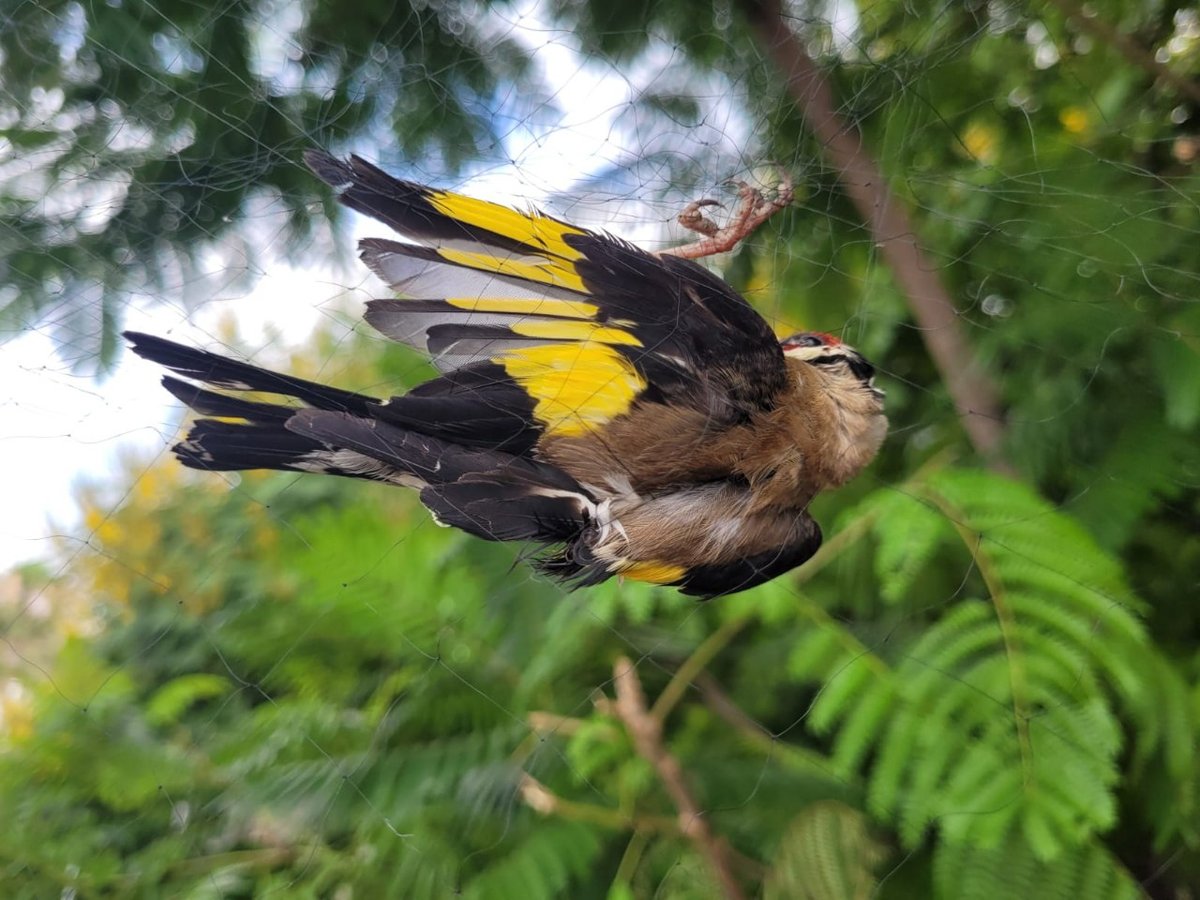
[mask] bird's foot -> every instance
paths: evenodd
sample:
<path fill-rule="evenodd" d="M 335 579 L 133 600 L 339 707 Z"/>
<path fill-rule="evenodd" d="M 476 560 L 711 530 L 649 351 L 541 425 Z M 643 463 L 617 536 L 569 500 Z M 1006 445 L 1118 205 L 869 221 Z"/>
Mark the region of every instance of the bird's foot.
<path fill-rule="evenodd" d="M 700 235 L 700 240 L 659 251 L 659 255 L 672 255 L 687 259 L 696 259 L 729 251 L 753 232 L 774 214 L 791 204 L 794 199 L 794 185 L 789 173 L 779 168 L 780 180 L 769 200 L 761 190 L 743 181 L 735 181 L 740 201 L 738 208 L 726 225 L 720 227 L 702 211 L 704 207 L 722 205 L 711 199 L 704 199 L 690 203 L 676 218 L 683 227 Z"/>
<path fill-rule="evenodd" d="M 705 215 L 702 211 L 704 207 L 723 206 L 718 201 L 708 198 L 691 202 L 677 215 L 677 222 L 685 228 L 706 237 L 710 238 L 719 234 L 721 229 L 713 220 Z"/>

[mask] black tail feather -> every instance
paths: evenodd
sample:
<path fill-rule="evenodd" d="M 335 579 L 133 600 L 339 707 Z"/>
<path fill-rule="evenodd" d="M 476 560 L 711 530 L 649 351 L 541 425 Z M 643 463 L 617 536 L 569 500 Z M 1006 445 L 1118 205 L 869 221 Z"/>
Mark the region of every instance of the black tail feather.
<path fill-rule="evenodd" d="M 297 410 L 291 407 L 247 400 L 206 390 L 171 376 L 164 376 L 161 383 L 171 394 L 191 409 L 202 415 L 245 419 L 252 422 L 261 423 L 271 422 L 281 425 Z"/>
<path fill-rule="evenodd" d="M 183 376 L 230 390 L 269 392 L 289 396 L 307 406 L 273 404 L 210 390 L 169 375 L 162 379 L 167 391 L 204 417 L 195 422 L 186 438 L 172 449 L 186 467 L 212 471 L 267 469 L 326 473 L 420 487 L 422 502 L 443 522 L 490 541 L 530 540 L 544 545 L 572 545 L 592 523 L 594 498 L 566 472 L 526 454 L 533 443 L 519 416 L 502 408 L 481 417 L 480 410 L 508 386 L 493 373 L 480 371 L 462 379 L 447 378 L 413 396 L 382 404 L 371 398 L 290 377 L 148 335 L 126 333 L 136 353 Z M 417 430 L 425 424 L 433 433 Z"/>
<path fill-rule="evenodd" d="M 497 456 L 483 451 L 471 452 L 434 437 L 398 427 L 373 419 L 367 419 L 347 413 L 312 409 L 298 410 L 288 421 L 286 427 L 295 434 L 325 445 L 347 448 L 401 469 L 427 482 L 453 480 L 470 471 L 476 456 L 483 456 L 494 466 Z"/>
<path fill-rule="evenodd" d="M 221 419 L 199 419 L 185 438 L 172 449 L 184 466 L 210 471 L 265 469 L 318 472 L 389 481 L 395 474 L 392 470 L 365 460 L 339 455 L 336 447 L 287 429 L 286 422 L 298 412 L 298 407 L 251 400 L 206 389 L 167 374 L 162 380 L 164 388 L 198 414 Z M 181 375 L 232 390 L 249 390 L 286 395 L 314 406 L 338 410 L 353 409 L 364 415 L 380 405 L 371 398 L 291 377 L 149 335 L 128 331 L 126 335 L 136 353 Z"/>
<path fill-rule="evenodd" d="M 354 450 L 409 472 L 430 484 L 448 484 L 470 475 L 501 472 L 506 482 L 528 481 L 547 488 L 578 492 L 583 491 L 576 481 L 557 467 L 500 450 L 471 448 L 416 431 L 399 427 L 377 419 L 366 419 L 349 414 L 309 409 L 297 411 L 287 422 L 288 429 L 320 443 Z"/>
<path fill-rule="evenodd" d="M 426 487 L 421 492 L 421 500 L 443 524 L 454 526 L 484 539 L 496 541 L 532 540 L 546 543 L 573 541 L 590 522 L 590 502 L 583 494 L 545 488 L 522 481 L 510 481 L 503 472 L 469 476 L 453 483 Z"/>
<path fill-rule="evenodd" d="M 178 459 L 190 468 L 212 471 L 225 471 L 259 469 L 304 470 L 303 465 L 314 453 L 328 452 L 328 448 L 285 429 L 277 424 L 240 424 L 207 419 L 195 422 L 186 439 L 172 448 Z"/>
<path fill-rule="evenodd" d="M 128 330 L 123 335 L 130 343 L 133 351 L 147 360 L 157 363 L 185 377 L 211 385 L 224 388 L 288 395 L 318 409 L 339 410 L 366 415 L 379 402 L 374 398 L 274 372 L 213 353 L 189 347 L 158 337 Z"/>
<path fill-rule="evenodd" d="M 317 443 L 354 450 L 425 482 L 420 499 L 443 522 L 489 540 L 535 540 L 548 544 L 576 539 L 590 521 L 591 497 L 573 478 L 554 466 L 499 450 L 473 449 L 376 420 L 367 420 L 347 414 L 316 410 L 300 410 L 287 422 L 288 429 Z"/>

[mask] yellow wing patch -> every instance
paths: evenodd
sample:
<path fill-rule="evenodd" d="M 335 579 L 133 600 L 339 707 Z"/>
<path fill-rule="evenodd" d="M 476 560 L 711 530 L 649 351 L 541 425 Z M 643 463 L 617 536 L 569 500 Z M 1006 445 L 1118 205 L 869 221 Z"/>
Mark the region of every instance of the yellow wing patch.
<path fill-rule="evenodd" d="M 438 255 L 449 262 L 474 269 L 585 293 L 587 292 L 582 280 L 572 262 L 556 258 L 543 258 L 535 256 L 499 256 L 487 253 L 457 250 L 443 247 L 437 250 Z"/>
<path fill-rule="evenodd" d="M 639 394 L 647 387 L 647 383 L 628 359 L 608 344 L 593 340 L 585 340 L 574 343 L 542 345 L 511 350 L 493 359 L 535 400 L 534 418 L 543 425 L 548 435 L 578 437 L 627 412 Z"/>
<path fill-rule="evenodd" d="M 446 298 L 446 303 L 457 308 L 472 312 L 520 315 L 538 315 L 574 319 L 592 319 L 600 309 L 597 305 L 581 301 L 573 301 L 549 298 L 457 297 Z"/>
<path fill-rule="evenodd" d="M 568 341 L 595 341 L 600 343 L 642 346 L 642 342 L 635 336 L 627 331 L 593 322 L 583 321 L 518 321 L 509 326 L 512 332 L 523 336 Z"/>
<path fill-rule="evenodd" d="M 684 567 L 668 563 L 656 561 L 639 561 L 637 562 L 624 562 L 618 568 L 618 574 L 625 578 L 657 584 L 671 584 L 676 582 L 684 576 L 687 571 Z"/>
<path fill-rule="evenodd" d="M 583 230 L 537 213 L 526 214 L 497 204 L 449 192 L 429 190 L 428 200 L 438 211 L 455 220 L 499 234 L 535 248 L 542 248 L 548 253 L 566 260 L 578 260 L 584 255 L 566 243 L 563 236 L 584 234 Z"/>

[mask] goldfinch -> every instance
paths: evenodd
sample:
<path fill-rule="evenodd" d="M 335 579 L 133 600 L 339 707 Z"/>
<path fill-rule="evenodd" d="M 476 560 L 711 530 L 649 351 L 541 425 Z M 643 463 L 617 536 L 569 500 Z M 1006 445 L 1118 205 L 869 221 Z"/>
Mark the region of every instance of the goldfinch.
<path fill-rule="evenodd" d="M 373 236 L 360 242 L 361 259 L 397 296 L 369 301 L 365 320 L 384 336 L 426 351 L 442 374 L 401 396 L 380 399 L 291 377 L 149 335 L 126 332 L 134 352 L 173 371 L 162 383 L 201 417 L 173 451 L 184 465 L 205 470 L 275 469 L 340 475 L 414 488 L 439 522 L 488 540 L 531 542 L 538 546 L 537 568 L 573 586 L 594 584 L 615 576 L 677 587 L 687 594 L 708 598 L 752 588 L 805 562 L 821 544 L 821 530 L 807 510 L 816 493 L 849 481 L 874 458 L 886 432 L 881 391 L 874 386 L 874 368 L 855 350 L 826 333 L 803 332 L 780 340 L 745 300 L 709 270 L 679 255 L 649 253 L 621 240 L 534 212 L 525 212 L 391 177 L 357 156 L 346 162 L 316 151 L 305 154 L 309 169 L 336 190 L 341 203 L 390 227 L 409 242 Z M 277 404 L 237 396 L 246 390 L 281 395 L 291 401 Z"/>

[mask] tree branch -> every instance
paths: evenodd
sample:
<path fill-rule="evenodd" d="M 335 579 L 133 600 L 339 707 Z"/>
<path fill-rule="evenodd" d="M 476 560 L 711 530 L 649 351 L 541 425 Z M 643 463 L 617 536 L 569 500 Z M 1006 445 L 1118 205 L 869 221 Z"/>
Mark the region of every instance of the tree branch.
<path fill-rule="evenodd" d="M 639 754 L 654 767 L 676 806 L 680 830 L 709 862 L 725 896 L 731 900 L 743 900 L 744 894 L 733 872 L 731 854 L 725 841 L 714 834 L 686 784 L 681 764 L 663 745 L 662 722 L 648 712 L 644 693 L 634 665 L 627 657 L 619 657 L 614 666 L 614 682 L 616 698 L 612 709 L 625 725 Z"/>
<path fill-rule="evenodd" d="M 630 817 L 619 810 L 568 800 L 554 793 L 540 781 L 527 773 L 522 773 L 518 790 L 523 801 L 535 811 L 547 816 L 554 815 L 565 819 L 592 824 L 618 831 L 631 830 L 638 833 L 678 833 L 678 824 L 673 818 L 662 816 Z"/>
<path fill-rule="evenodd" d="M 783 18 L 778 0 L 741 0 L 763 50 L 783 72 L 788 91 L 797 102 L 807 124 L 824 149 L 826 155 L 906 297 L 927 348 L 963 420 L 964 427 L 974 448 L 993 468 L 1008 471 L 1001 449 L 1004 432 L 998 392 L 977 366 L 974 355 L 962 332 L 957 308 L 937 276 L 937 270 L 921 249 L 914 226 L 902 202 L 892 194 L 881 170 L 867 150 L 857 129 L 839 116 L 831 86 Z"/>
<path fill-rule="evenodd" d="M 1074 0 L 1049 0 L 1054 6 L 1081 29 L 1102 42 L 1112 47 L 1132 65 L 1143 70 L 1157 81 L 1165 82 L 1195 103 L 1200 104 L 1200 83 L 1176 72 L 1156 59 L 1154 55 L 1130 37 L 1094 14 L 1090 15 Z"/>
<path fill-rule="evenodd" d="M 659 723 L 663 723 L 673 709 L 683 697 L 696 678 L 707 666 L 750 622 L 750 617 L 745 616 L 727 620 L 722 626 L 712 633 L 680 667 L 653 704 L 650 713 Z"/>
<path fill-rule="evenodd" d="M 707 672 L 701 672 L 694 682 L 706 707 L 732 727 L 749 746 L 795 771 L 810 773 L 816 772 L 825 777 L 837 778 L 835 766 L 831 759 L 803 746 L 791 744 L 772 733 L 738 706 L 735 702 L 722 688 L 714 676 Z"/>

